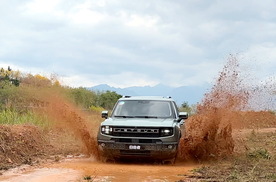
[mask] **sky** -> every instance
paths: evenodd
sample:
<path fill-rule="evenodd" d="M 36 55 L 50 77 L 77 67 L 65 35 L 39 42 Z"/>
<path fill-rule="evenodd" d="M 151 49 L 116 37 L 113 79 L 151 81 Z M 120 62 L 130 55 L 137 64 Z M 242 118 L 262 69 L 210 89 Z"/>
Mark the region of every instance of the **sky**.
<path fill-rule="evenodd" d="M 111 86 L 123 88 L 133 86 L 151 86 L 162 84 L 175 87 L 182 86 L 200 86 L 212 83 L 231 53 L 245 62 L 244 67 L 251 70 L 261 81 L 276 75 L 276 0 L 245 0 L 241 1 L 215 0 L 46 0 L 2 0 L 0 4 L 0 67 L 6 68 L 10 65 L 12 69 L 28 73 L 45 75 L 56 74 L 64 85 L 75 87 L 89 87 L 101 84 L 107 84 Z"/>

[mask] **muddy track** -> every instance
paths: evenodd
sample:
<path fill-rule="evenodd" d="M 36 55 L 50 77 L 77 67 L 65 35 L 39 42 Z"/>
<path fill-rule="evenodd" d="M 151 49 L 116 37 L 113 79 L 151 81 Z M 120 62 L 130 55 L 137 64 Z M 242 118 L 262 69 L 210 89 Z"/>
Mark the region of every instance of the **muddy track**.
<path fill-rule="evenodd" d="M 201 166 L 199 163 L 178 162 L 174 165 L 165 165 L 155 164 L 151 162 L 140 162 L 134 161 L 128 162 L 106 163 L 102 163 L 90 158 L 82 158 L 78 159 L 74 158 L 72 159 L 66 159 L 59 162 L 45 164 L 38 167 L 22 167 L 13 169 L 6 172 L 0 177 L 0 181 L 9 182 L 19 182 L 17 181 L 26 182 L 46 182 L 50 181 L 69 182 L 92 181 L 110 181 L 114 182 L 127 181 L 165 181 L 179 181 L 184 179 L 191 174 L 191 171 Z M 234 130 L 233 133 L 236 141 L 249 135 L 253 132 L 258 133 L 276 132 L 276 128 L 262 128 L 260 129 L 242 129 Z"/>
<path fill-rule="evenodd" d="M 32 168 L 14 169 L 6 173 L 2 176 L 0 176 L 0 181 L 11 182 L 19 182 L 17 181 L 26 182 L 41 182 L 56 181 L 63 182 L 71 181 L 69 182 L 78 181 L 88 181 L 91 177 L 91 181 L 110 181 L 114 182 L 129 181 L 133 182 L 134 181 L 178 181 L 184 178 L 189 174 L 191 170 L 199 166 L 198 164 L 178 163 L 174 165 L 165 165 L 145 163 L 115 163 L 103 163 L 95 161 L 96 160 L 85 158 L 87 159 L 68 159 L 58 163 L 50 164 L 46 164 L 38 168 Z"/>

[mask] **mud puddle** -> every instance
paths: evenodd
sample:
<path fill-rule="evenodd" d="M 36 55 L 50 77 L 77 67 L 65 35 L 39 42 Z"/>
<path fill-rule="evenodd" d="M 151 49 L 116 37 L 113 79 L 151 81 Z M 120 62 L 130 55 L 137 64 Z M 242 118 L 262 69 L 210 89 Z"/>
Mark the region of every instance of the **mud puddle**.
<path fill-rule="evenodd" d="M 36 181 L 44 182 L 48 181 L 55 182 L 67 182 L 102 181 L 119 182 L 123 181 L 127 182 L 156 181 L 154 182 L 163 181 L 178 181 L 185 178 L 185 175 L 190 174 L 190 171 L 198 167 L 198 164 L 177 163 L 174 165 L 165 165 L 146 163 L 137 163 L 131 164 L 123 162 L 117 163 L 103 163 L 96 161 L 93 159 L 73 159 L 65 161 L 59 163 L 49 164 L 44 165 L 42 168 L 31 170 L 24 172 L 20 173 L 16 172 L 4 175 L 0 177 L 0 181 L 9 182 L 38 182 Z"/>
<path fill-rule="evenodd" d="M 59 168 L 40 168 L 36 169 L 32 170 L 34 171 L 22 172 L 17 173 L 15 172 L 9 172 L 8 174 L 4 174 L 0 179 L 1 182 L 50 182 L 48 181 L 55 182 L 60 182 L 77 181 L 81 178 L 81 174 L 79 171 L 63 168 L 65 169 Z"/>

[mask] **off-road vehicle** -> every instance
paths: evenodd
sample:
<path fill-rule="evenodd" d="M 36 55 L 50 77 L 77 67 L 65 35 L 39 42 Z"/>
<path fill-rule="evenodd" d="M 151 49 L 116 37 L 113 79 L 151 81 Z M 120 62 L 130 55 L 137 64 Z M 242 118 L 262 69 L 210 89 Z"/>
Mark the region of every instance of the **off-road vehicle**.
<path fill-rule="evenodd" d="M 188 119 L 188 114 L 185 112 L 179 112 L 176 103 L 169 96 L 168 98 L 164 97 L 143 96 L 135 97 L 125 96 L 117 101 L 110 117 L 108 115 L 108 111 L 102 111 L 102 117 L 106 119 L 101 124 L 97 137 L 99 148 L 105 158 L 115 160 L 119 158 L 151 158 L 155 160 L 159 160 L 164 162 L 169 161 L 174 162 L 177 153 L 179 141 L 181 137 L 181 127 L 184 123 L 184 119 Z"/>

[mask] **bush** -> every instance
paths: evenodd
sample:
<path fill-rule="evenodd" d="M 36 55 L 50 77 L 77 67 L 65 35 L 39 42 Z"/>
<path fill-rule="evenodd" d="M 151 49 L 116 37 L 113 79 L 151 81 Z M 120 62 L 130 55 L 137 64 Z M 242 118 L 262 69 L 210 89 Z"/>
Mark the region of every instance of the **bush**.
<path fill-rule="evenodd" d="M 89 90 L 85 88 L 79 87 L 81 88 L 69 88 L 69 97 L 77 106 L 82 107 L 86 109 L 90 108 L 92 105 L 96 106 L 97 94 L 92 91 Z"/>
<path fill-rule="evenodd" d="M 91 106 L 90 109 L 91 111 L 100 112 L 106 109 L 103 108 L 98 106 Z"/>

